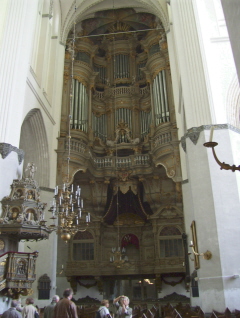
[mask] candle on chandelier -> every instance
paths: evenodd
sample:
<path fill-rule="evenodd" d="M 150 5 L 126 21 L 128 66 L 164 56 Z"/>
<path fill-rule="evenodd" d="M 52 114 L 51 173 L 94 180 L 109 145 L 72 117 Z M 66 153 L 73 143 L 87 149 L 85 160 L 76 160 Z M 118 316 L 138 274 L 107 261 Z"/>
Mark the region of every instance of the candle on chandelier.
<path fill-rule="evenodd" d="M 214 129 L 214 126 L 212 126 L 210 131 L 210 135 L 209 142 L 212 142 Z"/>

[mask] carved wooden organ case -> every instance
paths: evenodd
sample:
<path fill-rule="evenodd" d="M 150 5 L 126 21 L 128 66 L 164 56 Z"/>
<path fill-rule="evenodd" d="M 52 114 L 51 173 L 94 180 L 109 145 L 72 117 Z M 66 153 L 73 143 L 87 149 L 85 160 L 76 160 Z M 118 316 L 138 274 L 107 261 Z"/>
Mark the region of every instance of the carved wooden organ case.
<path fill-rule="evenodd" d="M 131 9 L 121 9 L 119 10 L 98 12 L 95 17 L 86 20 L 76 25 L 75 59 L 73 65 L 73 74 L 71 68 L 72 63 L 67 44 L 65 57 L 61 125 L 61 129 L 58 146 L 58 167 L 59 185 L 66 174 L 66 161 L 68 150 L 68 116 L 71 111 L 71 144 L 70 167 L 71 182 L 81 187 L 85 206 L 91 214 L 91 223 L 87 229 L 94 241 L 94 260 L 86 262 L 74 260 L 72 244 L 69 245 L 66 275 L 70 276 L 107 274 L 111 247 L 121 242 L 126 235 L 137 238 L 138 244 L 130 244 L 138 249 L 129 264 L 128 273 L 145 273 L 160 274 L 167 271 L 176 272 L 183 272 L 183 257 L 165 257 L 161 252 L 160 236 L 182 235 L 183 231 L 183 220 L 181 186 L 181 174 L 177 133 L 167 41 L 161 23 L 152 14 L 138 13 Z M 71 87 L 73 95 L 72 106 L 69 98 Z M 120 237 L 117 236 L 116 226 L 120 229 Z M 65 244 L 59 242 L 60 251 Z M 69 38 L 74 35 L 70 31 Z M 140 267 L 140 263 L 145 265 Z"/>

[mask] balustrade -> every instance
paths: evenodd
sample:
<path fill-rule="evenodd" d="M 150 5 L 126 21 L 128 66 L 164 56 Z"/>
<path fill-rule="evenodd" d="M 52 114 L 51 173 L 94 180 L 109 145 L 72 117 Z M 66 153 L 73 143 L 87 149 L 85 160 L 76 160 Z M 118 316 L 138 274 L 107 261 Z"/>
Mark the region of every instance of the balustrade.
<path fill-rule="evenodd" d="M 154 140 L 154 147 L 155 147 L 171 142 L 171 134 L 170 132 L 166 132 L 168 133 L 161 134 L 155 137 Z"/>
<path fill-rule="evenodd" d="M 110 88 L 110 95 L 114 96 L 125 95 L 130 95 L 135 94 L 139 92 L 141 96 L 148 95 L 149 95 L 150 91 L 149 87 L 147 86 L 139 89 L 138 87 L 132 86 L 123 86 L 119 87 L 114 87 Z M 97 91 L 96 89 L 92 95 L 98 99 L 103 99 L 107 92 L 108 91 Z"/>
<path fill-rule="evenodd" d="M 147 87 L 140 88 L 140 95 L 146 95 L 150 94 L 150 91 L 149 86 L 145 86 Z"/>
<path fill-rule="evenodd" d="M 98 168 L 112 167 L 123 168 L 127 168 L 132 167 L 136 165 L 149 165 L 150 163 L 150 159 L 149 155 L 138 155 L 127 157 L 118 158 L 112 157 L 96 158 L 91 155 L 91 157 L 95 166 Z"/>
<path fill-rule="evenodd" d="M 86 145 L 81 141 L 75 140 L 71 140 L 70 143 L 70 149 L 77 152 L 82 153 L 84 153 L 86 149 Z M 65 149 L 68 149 L 68 142 L 66 139 L 65 144 Z"/>

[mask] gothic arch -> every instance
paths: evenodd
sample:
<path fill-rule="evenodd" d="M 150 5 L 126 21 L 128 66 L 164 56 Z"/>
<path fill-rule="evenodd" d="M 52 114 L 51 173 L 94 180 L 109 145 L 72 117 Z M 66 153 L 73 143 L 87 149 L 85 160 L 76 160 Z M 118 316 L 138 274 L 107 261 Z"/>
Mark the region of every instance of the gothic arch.
<path fill-rule="evenodd" d="M 95 12 L 100 11 L 112 9 L 114 7 L 109 5 L 109 2 L 102 0 L 98 0 L 86 1 L 82 0 L 77 7 L 76 12 L 76 17 L 74 11 L 74 2 L 69 7 L 67 13 L 65 17 L 62 21 L 61 42 L 65 43 L 68 35 L 74 23 L 75 18 L 77 23 L 78 23 L 87 17 L 93 17 Z M 127 5 L 125 3 L 124 7 L 135 8 L 139 12 L 146 12 L 151 13 L 158 17 L 161 21 L 166 32 L 169 28 L 169 22 L 166 3 L 165 0 L 136 0 Z M 123 8 L 121 2 L 116 2 L 114 8 L 117 9 Z"/>
<path fill-rule="evenodd" d="M 26 116 L 21 127 L 20 148 L 24 150 L 25 154 L 24 165 L 23 171 L 25 171 L 26 166 L 28 162 L 33 162 L 36 164 L 37 170 L 34 177 L 40 186 L 49 187 L 49 154 L 47 137 L 44 123 L 40 109 L 32 109 Z"/>

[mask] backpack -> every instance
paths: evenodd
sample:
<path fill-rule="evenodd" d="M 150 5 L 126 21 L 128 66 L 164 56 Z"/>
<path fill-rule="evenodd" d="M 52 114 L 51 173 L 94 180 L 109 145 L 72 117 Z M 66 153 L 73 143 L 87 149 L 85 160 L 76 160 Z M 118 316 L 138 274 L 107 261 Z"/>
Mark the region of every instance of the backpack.
<path fill-rule="evenodd" d="M 99 309 L 97 312 L 96 310 L 95 317 L 96 318 L 101 318 L 100 311 Z"/>

